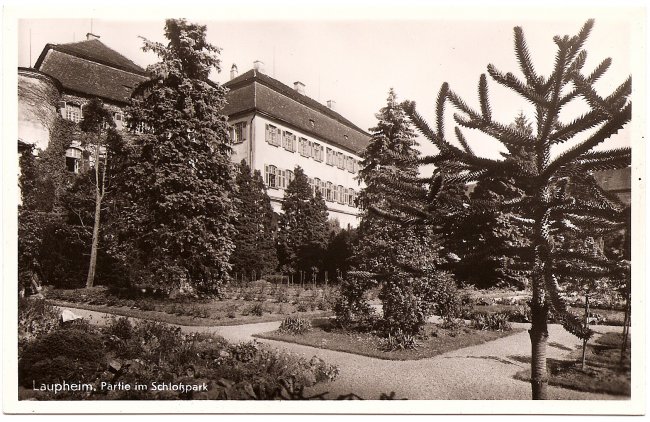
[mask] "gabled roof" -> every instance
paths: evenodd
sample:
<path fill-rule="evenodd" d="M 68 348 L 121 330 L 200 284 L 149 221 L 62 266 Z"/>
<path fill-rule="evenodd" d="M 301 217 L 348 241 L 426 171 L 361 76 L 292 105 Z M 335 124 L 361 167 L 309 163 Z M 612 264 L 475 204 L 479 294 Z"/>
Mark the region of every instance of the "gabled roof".
<path fill-rule="evenodd" d="M 134 88 L 141 82 L 147 79 L 144 69 L 102 43 L 97 39 L 61 45 L 47 44 L 35 65 L 36 69 L 58 80 L 64 89 L 87 95 L 124 103 L 128 102 Z"/>
<path fill-rule="evenodd" d="M 257 111 L 285 122 L 308 134 L 312 134 L 329 142 L 357 154 L 367 147 L 370 135 L 341 115 L 328 107 L 318 102 L 275 79 L 253 69 L 223 84 L 229 89 L 227 96 L 228 103 L 224 108 L 224 114 L 231 116 L 253 111 Z"/>

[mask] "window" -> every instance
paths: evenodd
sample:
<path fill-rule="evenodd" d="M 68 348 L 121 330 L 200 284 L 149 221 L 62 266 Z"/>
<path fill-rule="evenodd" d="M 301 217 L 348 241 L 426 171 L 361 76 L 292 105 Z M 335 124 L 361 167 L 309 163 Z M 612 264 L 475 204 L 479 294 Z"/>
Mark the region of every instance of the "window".
<path fill-rule="evenodd" d="M 336 202 L 340 203 L 341 204 L 345 204 L 346 202 L 344 199 L 345 195 L 344 193 L 345 191 L 343 186 L 341 185 L 340 184 L 337 188 L 337 195 Z"/>
<path fill-rule="evenodd" d="M 82 157 L 82 153 L 80 149 L 76 148 L 68 148 L 66 151 L 66 167 L 68 171 L 75 173 L 79 173 L 79 167 Z"/>
<path fill-rule="evenodd" d="M 281 141 L 280 138 L 280 129 L 272 125 L 268 124 L 266 124 L 266 133 L 265 131 L 266 142 L 270 144 L 270 145 L 279 146 Z"/>
<path fill-rule="evenodd" d="M 291 152 L 295 152 L 296 150 L 296 136 L 291 133 L 292 132 L 284 131 L 282 135 L 282 147 L 286 150 Z"/>
<path fill-rule="evenodd" d="M 276 187 L 282 189 L 286 189 L 286 171 L 284 170 L 276 169 Z"/>
<path fill-rule="evenodd" d="M 286 170 L 287 188 L 290 182 L 291 183 L 294 179 L 294 175 L 293 171 L 289 170 Z"/>
<path fill-rule="evenodd" d="M 305 138 L 300 137 L 302 138 L 299 138 L 299 152 L 301 156 L 306 157 L 310 157 L 311 153 L 311 142 L 310 142 Z"/>
<path fill-rule="evenodd" d="M 243 142 L 247 139 L 246 132 L 247 126 L 247 122 L 237 122 L 230 128 L 230 132 L 231 140 L 232 144 L 238 144 Z"/>
<path fill-rule="evenodd" d="M 316 195 L 315 194 L 314 185 L 314 179 L 312 178 L 308 178 L 308 181 L 310 188 L 312 196 Z"/>
<path fill-rule="evenodd" d="M 349 190 L 348 205 L 353 207 L 355 206 L 356 194 L 354 190 L 355 189 L 350 188 Z"/>
<path fill-rule="evenodd" d="M 331 182 L 327 182 L 326 185 L 326 192 L 325 199 L 328 201 L 333 201 L 333 187 Z"/>
<path fill-rule="evenodd" d="M 338 152 L 340 153 L 337 153 L 337 159 L 336 164 L 337 168 L 342 169 L 344 169 L 344 155 L 342 152 Z"/>
<path fill-rule="evenodd" d="M 275 166 L 271 165 L 265 165 L 265 180 L 268 188 L 277 188 L 277 176 L 276 178 L 277 169 Z"/>
<path fill-rule="evenodd" d="M 82 111 L 81 106 L 73 103 L 65 103 L 65 118 L 74 122 L 77 123 L 81 120 L 82 116 Z"/>
<path fill-rule="evenodd" d="M 314 178 L 313 181 L 313 194 L 315 197 L 317 192 L 321 192 L 321 180 L 318 178 Z"/>
<path fill-rule="evenodd" d="M 331 148 L 327 148 L 326 151 L 326 164 L 329 165 L 334 165 L 334 152 Z"/>
<path fill-rule="evenodd" d="M 347 205 L 348 205 L 349 201 L 349 191 L 347 188 L 343 188 L 343 191 L 342 204 Z"/>
<path fill-rule="evenodd" d="M 319 162 L 323 162 L 323 146 L 317 143 L 313 143 L 312 150 L 312 155 L 315 160 Z"/>

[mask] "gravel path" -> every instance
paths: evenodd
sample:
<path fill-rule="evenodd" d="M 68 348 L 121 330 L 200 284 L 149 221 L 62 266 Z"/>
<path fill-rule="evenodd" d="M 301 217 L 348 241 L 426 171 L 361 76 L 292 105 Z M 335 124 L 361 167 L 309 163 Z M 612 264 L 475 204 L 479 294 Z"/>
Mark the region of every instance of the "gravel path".
<path fill-rule="evenodd" d="M 425 400 L 530 400 L 530 384 L 513 379 L 515 373 L 528 367 L 526 360 L 530 354 L 529 334 L 525 331 L 486 343 L 453 351 L 431 358 L 414 361 L 391 361 L 272 340 L 257 339 L 262 343 L 310 358 L 315 355 L 340 368 L 340 374 L 335 382 L 316 385 L 308 391 L 308 395 L 327 392 L 326 398 L 334 398 L 352 393 L 364 399 L 379 399 L 382 394 L 395 393 L 395 398 L 403 398 Z M 277 329 L 280 321 L 232 326 L 180 326 L 183 332 L 208 332 L 220 335 L 232 342 L 249 341 L 253 339 L 252 335 Z M 549 325 L 549 338 L 548 357 L 561 358 L 581 344 L 580 340 L 567 332 L 560 325 Z M 549 386 L 550 399 L 571 400 L 616 400 L 624 397 L 575 391 Z M 76 314 L 90 319 L 100 325 L 108 314 L 74 308 L 69 308 Z M 602 332 L 616 330 L 622 327 L 597 326 L 596 331 Z M 527 329 L 529 324 L 512 324 Z"/>

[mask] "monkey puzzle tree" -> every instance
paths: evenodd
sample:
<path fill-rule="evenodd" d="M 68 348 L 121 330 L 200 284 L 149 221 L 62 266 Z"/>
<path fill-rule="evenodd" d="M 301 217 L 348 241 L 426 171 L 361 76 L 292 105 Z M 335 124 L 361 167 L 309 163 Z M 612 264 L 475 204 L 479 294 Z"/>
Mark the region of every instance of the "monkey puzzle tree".
<path fill-rule="evenodd" d="M 437 146 L 438 153 L 422 161 L 455 170 L 448 180 L 478 181 L 491 177 L 508 177 L 524 194 L 519 198 L 492 204 L 491 207 L 517 213 L 520 219 L 532 228 L 531 246 L 525 247 L 532 259 L 531 342 L 531 382 L 533 399 L 545 399 L 547 395 L 546 349 L 548 336 L 547 323 L 549 308 L 558 315 L 566 329 L 582 339 L 589 338 L 593 332 L 577 317 L 569 312 L 560 292 L 559 262 L 563 257 L 557 234 L 566 229 L 603 233 L 620 228 L 624 215 L 622 210 L 608 207 L 598 195 L 586 200 L 572 196 L 566 188 L 568 179 L 573 176 L 599 170 L 622 168 L 631 165 L 631 148 L 623 148 L 594 151 L 595 147 L 617 133 L 631 118 L 631 77 L 604 97 L 593 86 L 611 65 L 611 59 L 605 59 L 590 73 L 582 73 L 587 56 L 583 46 L 593 26 L 593 20 L 588 20 L 576 36 L 557 36 L 553 38 L 557 48 L 552 73 L 547 77 L 539 75 L 534 68 L 521 28 L 514 28 L 514 48 L 523 76 L 523 80 L 511 73 L 503 74 L 492 65 L 488 65 L 488 73 L 497 83 L 511 90 L 535 106 L 534 133 L 528 134 L 494 120 L 488 94 L 488 81 L 485 74 L 481 75 L 478 86 L 480 110 L 473 109 L 444 83 L 437 98 L 435 130 L 416 111 L 414 102 L 405 103 L 405 109 L 420 132 Z M 460 127 L 477 131 L 499 141 L 512 153 L 525 146 L 531 153 L 527 160 L 508 158 L 499 160 L 482 157 L 475 154 Z M 445 106 L 449 103 L 460 112 L 454 114 L 456 138 L 460 146 L 451 143 L 445 130 Z M 437 192 L 433 189 L 428 204 L 412 212 L 412 218 L 425 222 L 434 215 Z M 574 102 L 581 102 L 590 110 L 568 121 L 561 112 Z M 551 152 L 551 148 L 565 145 L 564 152 Z M 521 253 L 518 247 L 512 253 Z"/>

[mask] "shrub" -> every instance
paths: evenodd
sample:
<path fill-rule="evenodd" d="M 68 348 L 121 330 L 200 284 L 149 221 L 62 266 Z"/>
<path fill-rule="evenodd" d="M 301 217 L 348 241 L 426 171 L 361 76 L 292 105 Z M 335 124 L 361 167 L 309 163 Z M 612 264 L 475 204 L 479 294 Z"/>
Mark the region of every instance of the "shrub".
<path fill-rule="evenodd" d="M 398 329 L 393 333 L 388 333 L 387 338 L 383 340 L 382 345 L 384 350 L 389 351 L 415 349 L 420 345 L 417 341 L 415 336 L 404 332 L 400 329 Z"/>
<path fill-rule="evenodd" d="M 307 312 L 308 308 L 306 303 L 301 301 L 301 302 L 298 303 L 296 309 L 299 312 Z"/>
<path fill-rule="evenodd" d="M 369 273 L 358 271 L 351 271 L 341 283 L 338 294 L 334 301 L 334 309 L 337 323 L 343 327 L 347 327 L 354 324 L 360 325 L 371 320 L 375 310 L 368 304 L 367 297 L 367 293 L 370 288 L 376 286 L 376 282 Z"/>
<path fill-rule="evenodd" d="M 26 387 L 31 387 L 32 383 L 41 384 L 59 383 L 63 381 L 93 382 L 98 374 L 102 372 L 106 365 L 102 339 L 97 333 L 75 327 L 73 328 L 61 328 L 37 338 L 25 346 L 19 361 L 19 383 Z"/>
<path fill-rule="evenodd" d="M 256 303 L 256 304 L 252 306 L 249 312 L 253 315 L 256 316 L 262 316 L 264 312 L 264 308 L 262 304 L 258 303 Z"/>
<path fill-rule="evenodd" d="M 20 298 L 18 304 L 18 332 L 19 348 L 27 342 L 35 338 L 48 333 L 58 327 L 60 313 L 52 306 L 43 299 L 35 298 Z"/>
<path fill-rule="evenodd" d="M 508 321 L 509 315 L 508 313 L 500 312 L 496 313 L 476 312 L 471 316 L 471 323 L 474 328 L 480 330 L 505 331 L 511 330 L 511 326 Z"/>
<path fill-rule="evenodd" d="M 306 333 L 312 329 L 312 325 L 309 320 L 298 317 L 287 317 L 281 324 L 278 331 L 294 335 L 298 335 Z"/>

